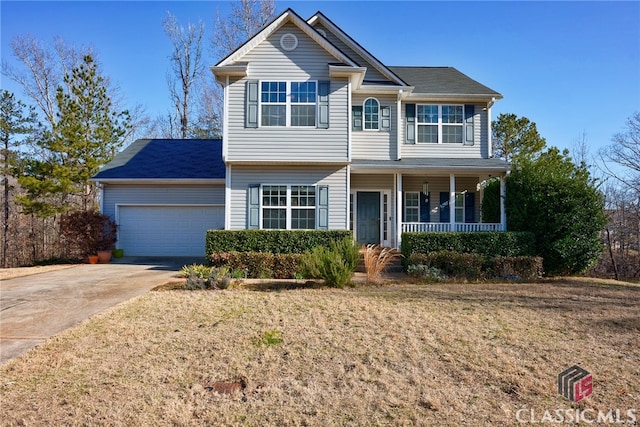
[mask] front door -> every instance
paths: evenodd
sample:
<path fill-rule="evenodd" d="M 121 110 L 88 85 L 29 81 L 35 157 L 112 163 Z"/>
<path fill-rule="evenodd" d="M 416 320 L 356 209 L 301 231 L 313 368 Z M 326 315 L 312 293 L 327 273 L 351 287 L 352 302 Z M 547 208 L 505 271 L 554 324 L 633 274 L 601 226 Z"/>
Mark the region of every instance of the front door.
<path fill-rule="evenodd" d="M 362 244 L 380 244 L 380 228 L 381 223 L 380 206 L 380 192 L 357 192 L 356 221 L 356 240 Z"/>

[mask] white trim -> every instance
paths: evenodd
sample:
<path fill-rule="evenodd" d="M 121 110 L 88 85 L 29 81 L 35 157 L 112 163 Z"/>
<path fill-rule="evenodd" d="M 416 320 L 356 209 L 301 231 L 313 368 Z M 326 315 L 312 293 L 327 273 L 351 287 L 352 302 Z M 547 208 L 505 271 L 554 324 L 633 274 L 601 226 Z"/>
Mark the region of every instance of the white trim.
<path fill-rule="evenodd" d="M 340 61 L 354 67 L 358 66 L 352 60 L 330 43 L 313 28 L 289 9 L 288 9 L 263 29 L 233 52 L 219 62 L 215 67 L 225 66 L 238 61 L 245 55 L 264 41 L 272 34 L 287 23 L 291 22 L 299 28 L 303 32 L 315 41 L 331 55 Z"/>
<path fill-rule="evenodd" d="M 319 119 L 318 121 L 319 99 L 318 93 L 319 89 L 319 80 L 268 80 L 258 80 L 258 128 L 295 128 L 318 129 Z M 262 105 L 280 106 L 285 105 L 285 126 L 278 125 L 276 126 L 262 124 Z M 292 83 L 315 83 L 315 88 L 316 102 L 292 102 L 291 98 L 292 90 Z M 315 106 L 314 125 L 309 126 L 295 125 L 291 125 L 292 111 L 292 106 Z M 263 105 L 262 98 L 262 83 L 281 83 L 285 82 L 285 102 L 265 102 Z"/>
<path fill-rule="evenodd" d="M 455 174 L 450 174 L 450 178 L 449 203 L 449 212 L 451 228 L 453 230 L 455 226 L 455 203 L 456 185 Z"/>
<path fill-rule="evenodd" d="M 392 202 L 391 191 L 388 189 L 379 189 L 375 188 L 371 189 L 367 188 L 352 188 L 349 193 L 353 198 L 353 229 L 354 239 L 357 243 L 357 221 L 358 223 L 357 194 L 360 192 L 375 193 L 379 193 L 379 245 L 388 246 L 392 243 L 392 217 L 390 214 L 388 218 L 384 218 L 384 195 L 387 195 L 387 207 L 392 206 L 391 200 Z M 387 226 L 387 239 L 384 241 L 384 229 L 385 221 Z"/>
<path fill-rule="evenodd" d="M 348 197 L 350 197 L 351 193 L 351 169 L 350 165 L 347 165 L 346 176 L 346 186 Z M 351 212 L 350 207 L 350 201 L 347 197 L 346 210 L 346 217 L 345 230 L 349 230 Z M 352 229 L 354 239 L 355 241 L 355 233 Z M 355 217 L 354 219 L 354 228 L 355 226 Z"/>
<path fill-rule="evenodd" d="M 399 250 L 401 243 L 402 223 L 402 215 L 397 213 L 402 213 L 402 202 L 403 182 L 403 178 L 402 173 L 396 173 L 396 178 L 395 182 L 396 188 L 396 246 Z"/>
<path fill-rule="evenodd" d="M 286 212 L 285 222 L 285 226 L 284 230 L 318 230 L 318 208 L 319 196 L 318 187 L 324 185 L 318 183 L 312 184 L 286 183 L 288 184 L 278 183 L 259 183 L 259 229 L 261 230 L 265 229 L 263 226 L 263 209 L 267 208 L 282 209 L 282 206 L 263 206 L 263 188 L 266 186 L 286 187 L 286 206 L 284 207 Z M 293 207 L 291 204 L 291 186 L 308 187 L 314 187 L 315 191 L 315 205 L 311 208 L 307 206 L 295 207 L 296 208 L 306 208 L 309 210 L 313 209 L 315 216 L 315 228 L 311 229 L 295 229 L 291 228 L 292 212 Z M 277 231 L 282 229 L 273 229 Z"/>
<path fill-rule="evenodd" d="M 352 99 L 352 84 L 351 80 L 348 80 L 347 85 L 348 95 L 347 93 L 348 105 L 348 124 L 347 128 L 348 132 L 347 136 L 348 136 L 348 146 L 347 159 L 350 163 L 352 159 L 352 150 L 353 116 L 352 110 L 353 106 Z"/>
<path fill-rule="evenodd" d="M 225 193 L 225 206 L 231 206 L 232 181 L 231 180 L 232 172 L 231 174 L 232 165 L 226 165 Z M 225 209 L 225 222 L 224 226 L 225 230 L 231 229 L 231 209 Z"/>
<path fill-rule="evenodd" d="M 228 126 L 229 98 L 229 77 L 227 75 L 225 85 L 223 89 L 223 94 L 224 98 L 223 103 L 223 127 L 222 150 L 222 159 L 224 163 L 228 155 L 228 132 L 229 124 Z"/>
<path fill-rule="evenodd" d="M 362 105 L 362 131 L 376 132 L 380 131 L 381 111 L 381 107 L 380 102 L 377 98 L 373 97 L 368 97 L 363 100 Z M 365 103 L 370 100 L 374 100 L 377 104 L 377 117 L 376 128 L 366 129 L 366 108 Z"/>
<path fill-rule="evenodd" d="M 465 134 L 465 104 L 453 104 L 431 103 L 416 103 L 415 122 L 415 145 L 421 144 L 430 145 L 438 144 L 436 145 L 456 145 L 454 144 L 464 145 L 466 135 Z M 436 106 L 438 109 L 438 114 L 437 123 L 431 123 L 419 122 L 418 117 L 418 106 Z M 437 126 L 438 135 L 438 139 L 437 143 L 429 142 L 420 142 L 418 139 L 418 130 L 420 125 L 425 126 Z M 458 123 L 443 123 L 443 106 L 452 107 L 462 107 L 462 122 Z M 462 130 L 461 134 L 462 138 L 460 142 L 443 142 L 443 130 L 444 126 L 459 126 Z"/>
<path fill-rule="evenodd" d="M 492 158 L 493 156 L 493 148 L 492 133 L 491 112 L 491 103 L 487 103 L 487 129 L 488 151 L 488 158 Z"/>
<path fill-rule="evenodd" d="M 175 178 L 171 179 L 153 178 L 119 178 L 93 179 L 93 178 L 89 181 L 105 184 L 140 185 L 201 185 L 222 184 L 226 183 L 224 178 L 218 179 L 185 179 Z"/>
<path fill-rule="evenodd" d="M 401 113 L 402 115 L 402 99 L 401 101 L 402 93 L 401 89 L 398 94 L 398 98 L 396 104 L 397 113 L 396 124 L 396 160 L 400 160 L 402 157 L 402 140 L 401 136 L 406 132 L 406 126 L 403 125 Z M 404 131 L 401 135 L 401 127 Z"/>

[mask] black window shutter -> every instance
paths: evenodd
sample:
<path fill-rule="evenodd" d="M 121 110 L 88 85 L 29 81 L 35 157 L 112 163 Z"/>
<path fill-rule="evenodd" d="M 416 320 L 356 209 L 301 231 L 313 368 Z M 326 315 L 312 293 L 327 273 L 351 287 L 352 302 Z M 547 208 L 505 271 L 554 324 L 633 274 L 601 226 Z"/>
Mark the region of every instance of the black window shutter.
<path fill-rule="evenodd" d="M 464 124 L 465 129 L 464 145 L 474 146 L 474 115 L 475 105 L 465 105 L 464 108 L 465 117 Z"/>
<path fill-rule="evenodd" d="M 318 81 L 318 128 L 329 128 L 329 101 L 330 81 Z"/>
<path fill-rule="evenodd" d="M 475 217 L 475 193 L 471 192 L 465 192 L 465 223 L 471 223 L 476 222 Z"/>
<path fill-rule="evenodd" d="M 416 140 L 415 135 L 416 109 L 416 104 L 405 104 L 406 128 L 406 133 L 405 140 L 407 144 L 415 144 Z"/>
<path fill-rule="evenodd" d="M 420 192 L 420 222 L 425 223 L 430 221 L 430 200 L 429 195 L 422 192 Z"/>
<path fill-rule="evenodd" d="M 363 130 L 363 107 L 361 106 L 352 106 L 352 130 L 355 131 L 359 131 Z"/>
<path fill-rule="evenodd" d="M 440 203 L 439 207 L 440 215 L 440 222 L 446 223 L 450 222 L 450 210 L 449 206 L 450 192 L 440 192 Z"/>
<path fill-rule="evenodd" d="M 250 80 L 246 82 L 246 97 L 245 120 L 245 126 L 248 128 L 258 128 L 258 80 Z"/>

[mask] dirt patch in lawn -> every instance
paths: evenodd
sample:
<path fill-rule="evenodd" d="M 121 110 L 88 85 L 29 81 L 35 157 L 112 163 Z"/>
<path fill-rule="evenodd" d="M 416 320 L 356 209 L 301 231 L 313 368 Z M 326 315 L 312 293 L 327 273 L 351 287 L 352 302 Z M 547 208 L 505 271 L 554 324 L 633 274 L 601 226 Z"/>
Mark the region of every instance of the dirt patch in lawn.
<path fill-rule="evenodd" d="M 0 366 L 3 425 L 355 425 L 519 425 L 516 415 L 521 408 L 540 419 L 546 411 L 573 410 L 605 411 L 640 409 L 640 287 L 563 282 L 534 284 L 482 284 L 394 285 L 348 289 L 300 289 L 259 292 L 249 290 L 152 292 L 95 317 L 17 359 Z M 576 363 L 593 374 L 593 396 L 575 404 L 557 394 L 556 375 Z"/>

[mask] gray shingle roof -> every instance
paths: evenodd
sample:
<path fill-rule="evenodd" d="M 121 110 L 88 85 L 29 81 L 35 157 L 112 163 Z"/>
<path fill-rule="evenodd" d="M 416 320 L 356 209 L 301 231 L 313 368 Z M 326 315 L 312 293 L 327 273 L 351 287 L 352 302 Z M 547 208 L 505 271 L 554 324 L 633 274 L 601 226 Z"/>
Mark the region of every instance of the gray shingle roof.
<path fill-rule="evenodd" d="M 502 98 L 501 94 L 474 80 L 452 67 L 421 67 L 399 66 L 390 66 L 389 68 L 404 81 L 408 84 L 415 87 L 414 94 L 444 94 L 479 95 L 486 95 L 498 98 Z"/>
<path fill-rule="evenodd" d="M 121 152 L 109 163 L 91 179 L 98 181 L 113 179 L 225 179 L 225 167 L 222 157 L 222 139 L 190 139 L 186 140 L 176 139 L 138 139 Z"/>
<path fill-rule="evenodd" d="M 376 160 L 354 159 L 352 162 L 352 169 L 367 168 L 392 169 L 412 169 L 421 168 L 441 171 L 445 170 L 468 171 L 492 171 L 501 172 L 508 171 L 510 168 L 507 162 L 501 159 L 489 158 L 490 159 L 466 158 L 405 158 L 400 160 Z"/>

